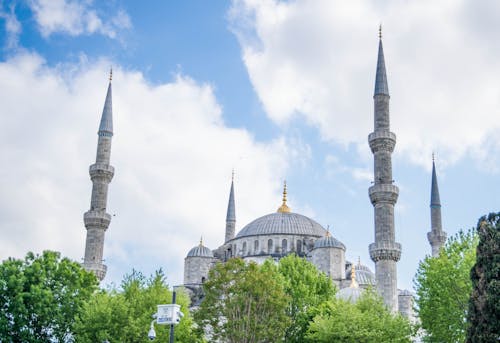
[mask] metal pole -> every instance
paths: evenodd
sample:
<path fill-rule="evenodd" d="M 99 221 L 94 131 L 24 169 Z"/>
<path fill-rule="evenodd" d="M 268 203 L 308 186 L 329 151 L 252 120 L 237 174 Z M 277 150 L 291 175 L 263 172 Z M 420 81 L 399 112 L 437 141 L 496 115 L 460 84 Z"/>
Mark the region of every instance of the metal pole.
<path fill-rule="evenodd" d="M 171 324 L 170 327 L 170 343 L 174 343 L 174 324 Z M 175 304 L 176 302 L 176 294 L 175 290 L 173 290 L 172 295 L 172 304 Z"/>

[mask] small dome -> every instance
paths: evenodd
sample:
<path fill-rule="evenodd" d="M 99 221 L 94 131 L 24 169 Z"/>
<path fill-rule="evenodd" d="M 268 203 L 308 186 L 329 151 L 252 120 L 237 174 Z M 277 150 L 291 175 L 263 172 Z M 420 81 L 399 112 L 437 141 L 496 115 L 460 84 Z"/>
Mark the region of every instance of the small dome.
<path fill-rule="evenodd" d="M 326 236 L 319 239 L 315 241 L 314 245 L 314 249 L 321 248 L 339 248 L 345 251 L 346 249 L 345 245 L 341 242 L 333 237 L 329 235 Z"/>
<path fill-rule="evenodd" d="M 194 247 L 188 252 L 187 257 L 206 257 L 213 258 L 214 256 L 211 250 L 200 243 L 199 245 Z"/>
<path fill-rule="evenodd" d="M 305 216 L 296 213 L 286 212 L 275 212 L 261 217 L 253 221 L 247 225 L 237 234 L 236 238 L 251 236 L 280 234 L 299 235 L 306 235 L 320 237 L 325 235 L 326 231 L 319 223 Z"/>
<path fill-rule="evenodd" d="M 376 284 L 375 280 L 375 276 L 373 272 L 367 266 L 359 264 L 355 265 L 355 274 L 356 280 L 358 284 L 363 286 L 368 285 L 374 285 Z M 351 267 L 348 265 L 346 269 L 346 279 L 350 280 L 351 278 Z"/>
<path fill-rule="evenodd" d="M 337 294 L 337 298 L 348 301 L 353 302 L 357 302 L 359 298 L 360 298 L 364 291 L 362 288 L 356 287 L 345 287 L 347 288 L 340 289 L 338 293 Z"/>

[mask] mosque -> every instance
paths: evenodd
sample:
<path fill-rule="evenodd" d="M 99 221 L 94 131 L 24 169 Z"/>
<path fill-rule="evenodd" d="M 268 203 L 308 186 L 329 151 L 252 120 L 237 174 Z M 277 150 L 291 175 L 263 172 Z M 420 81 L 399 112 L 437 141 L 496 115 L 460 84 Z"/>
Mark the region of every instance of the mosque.
<path fill-rule="evenodd" d="M 208 248 L 201 242 L 187 253 L 184 264 L 184 287 L 188 290 L 195 306 L 203 298 L 202 286 L 214 264 L 235 257 L 260 263 L 270 258 L 277 261 L 288 254 L 295 254 L 306 259 L 331 278 L 339 289 L 338 296 L 354 302 L 367 287 L 374 287 L 382 297 L 386 305 L 394 312 L 398 311 L 409 318 L 413 317 L 412 304 L 413 296 L 410 291 L 397 289 L 397 264 L 402 252 L 401 244 L 395 241 L 394 208 L 400 192 L 392 177 L 392 165 L 391 156 L 396 143 L 396 135 L 390 131 L 389 93 L 381 34 L 379 31 L 379 43 L 374 95 L 374 131 L 368 135 L 368 142 L 374 157 L 374 181 L 367 191 L 374 210 L 374 242 L 368 246 L 371 258 L 375 265 L 375 272 L 359 261 L 355 262 L 346 260 L 346 246 L 312 218 L 293 212 L 287 203 L 287 190 L 285 182 L 282 202 L 277 211 L 253 220 L 236 233 L 236 216 L 234 179 L 231 183 L 227 211 L 224 243 L 215 249 Z M 111 75 L 98 134 L 96 162 L 90 166 L 89 171 L 93 183 L 90 209 L 83 215 L 87 234 L 83 267 L 95 273 L 100 280 L 105 279 L 106 267 L 103 263 L 104 236 L 112 218 L 106 211 L 108 186 L 114 174 L 114 169 L 110 164 L 111 141 L 113 136 Z M 432 255 L 436 256 L 446 239 L 446 233 L 442 230 L 440 201 L 435 166 L 433 161 L 431 192 L 431 231 L 427 234 L 432 250 Z"/>

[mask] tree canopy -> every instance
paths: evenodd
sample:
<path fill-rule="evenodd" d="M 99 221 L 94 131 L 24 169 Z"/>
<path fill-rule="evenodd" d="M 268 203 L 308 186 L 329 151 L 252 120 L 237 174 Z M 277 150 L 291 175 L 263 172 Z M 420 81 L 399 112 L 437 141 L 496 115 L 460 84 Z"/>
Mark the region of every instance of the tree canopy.
<path fill-rule="evenodd" d="M 130 274 L 125 276 L 119 289 L 115 288 L 98 292 L 86 303 L 78 317 L 75 327 L 76 343 L 93 343 L 107 340 L 111 343 L 128 343 L 149 342 L 147 335 L 152 321 L 152 315 L 157 311 L 157 305 L 171 303 L 173 293 L 169 290 L 164 273 L 160 270 L 147 279 L 141 272 L 134 271 Z M 175 342 L 195 343 L 201 341 L 200 337 L 195 334 L 192 329 L 193 322 L 188 311 L 189 299 L 182 291 L 177 293 L 176 303 L 180 304 L 184 315 L 183 319 L 175 328 Z M 169 339 L 169 325 L 156 325 L 157 341 L 166 343 Z"/>
<path fill-rule="evenodd" d="M 464 342 L 467 329 L 466 319 L 468 307 L 468 302 L 472 287 L 470 276 L 470 271 L 475 261 L 478 238 L 475 232 L 472 230 L 466 233 L 461 232 L 448 239 L 438 257 L 427 256 L 419 265 L 414 281 L 417 295 L 416 301 L 417 307 L 417 312 L 424 330 L 424 342 L 454 343 L 459 342 Z"/>
<path fill-rule="evenodd" d="M 469 303 L 468 322 L 469 324 L 467 338 L 467 343 L 479 343 L 496 342 L 500 341 L 500 212 L 498 213 L 492 213 L 487 216 L 480 218 L 476 229 L 479 236 L 479 240 L 476 257 L 476 262 L 471 271 L 471 277 L 473 288 Z"/>
<path fill-rule="evenodd" d="M 285 329 L 288 325 L 289 319 L 286 313 L 288 298 L 285 292 L 283 279 L 274 264 L 268 263 L 260 266 L 253 262 L 247 263 L 241 259 L 235 258 L 223 263 L 218 263 L 209 273 L 209 278 L 204 284 L 205 297 L 195 315 L 196 321 L 203 332 L 208 333 L 208 341 L 226 341 L 234 343 L 269 342 L 278 342 L 282 340 Z"/>
<path fill-rule="evenodd" d="M 66 258 L 62 258 L 58 252 L 44 251 L 41 256 L 29 252 L 23 260 L 9 258 L 0 264 L 0 342 L 8 343 L 13 342 L 28 342 L 32 343 L 45 342 L 66 342 L 72 339 L 76 315 L 84 304 L 91 296 L 97 288 L 98 282 L 94 275 L 82 269 L 80 265 Z"/>
<path fill-rule="evenodd" d="M 372 291 L 366 290 L 361 296 L 355 304 L 350 302 L 338 299 L 331 300 L 319 306 L 317 310 L 317 314 L 313 319 L 309 327 L 305 342 L 325 343 L 336 342 L 352 343 L 411 342 L 411 338 L 413 334 L 413 329 L 409 322 L 399 314 L 394 314 L 390 312 L 384 304 L 381 298 Z"/>
<path fill-rule="evenodd" d="M 321 272 L 311 263 L 306 260 L 294 254 L 290 254 L 279 261 L 278 266 L 279 273 L 283 276 L 285 288 L 285 293 L 289 296 L 289 300 L 287 308 L 287 313 L 290 318 L 290 324 L 285 331 L 285 341 L 291 343 L 297 343 L 304 342 L 305 336 L 309 323 L 312 319 L 314 311 L 311 310 L 324 302 L 334 298 L 336 290 L 330 278 L 325 274 Z"/>

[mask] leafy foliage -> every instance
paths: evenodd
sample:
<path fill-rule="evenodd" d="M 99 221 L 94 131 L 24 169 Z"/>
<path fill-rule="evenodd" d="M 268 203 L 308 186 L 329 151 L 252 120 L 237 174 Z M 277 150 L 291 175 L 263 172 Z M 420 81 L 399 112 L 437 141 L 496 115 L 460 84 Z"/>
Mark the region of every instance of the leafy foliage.
<path fill-rule="evenodd" d="M 205 297 L 195 315 L 195 319 L 200 329 L 209 334 L 210 341 L 226 341 L 234 343 L 267 342 L 278 342 L 282 340 L 285 329 L 288 325 L 289 319 L 286 313 L 288 299 L 284 289 L 284 282 L 275 265 L 270 262 L 260 266 L 253 262 L 246 263 L 241 259 L 231 259 L 226 262 L 217 264 L 209 273 L 209 279 L 204 284 Z"/>
<path fill-rule="evenodd" d="M 429 342 L 449 343 L 464 342 L 467 328 L 466 318 L 468 306 L 468 300 L 472 289 L 472 285 L 469 275 L 476 257 L 476 247 L 479 239 L 473 230 L 467 233 L 461 232 L 449 238 L 438 257 L 427 257 L 420 263 L 414 281 L 417 294 L 416 302 L 418 315 L 421 321 L 421 326 L 425 330 L 424 341 Z"/>
<path fill-rule="evenodd" d="M 492 213 L 479 219 L 477 230 L 479 237 L 479 241 L 477 249 L 476 262 L 471 271 L 471 277 L 473 288 L 469 303 L 469 308 L 468 319 L 469 325 L 467 338 L 467 342 L 476 343 L 496 342 L 500 341 L 500 212 L 498 213 Z"/>
<path fill-rule="evenodd" d="M 29 252 L 23 260 L 9 258 L 0 265 L 0 342 L 29 342 L 33 343 L 44 342 L 66 342 L 72 339 L 75 319 L 84 302 L 88 300 L 97 288 L 98 282 L 94 275 L 82 269 L 80 265 L 66 258 L 62 258 L 58 252 L 44 251 L 41 256 Z"/>
<path fill-rule="evenodd" d="M 306 331 L 315 312 L 310 310 L 324 302 L 334 298 L 336 290 L 330 278 L 320 271 L 311 263 L 306 260 L 295 255 L 291 254 L 281 259 L 278 265 L 278 271 L 283 277 L 285 284 L 285 292 L 289 297 L 289 301 L 287 309 L 287 313 L 291 320 L 290 325 L 286 328 L 285 335 L 285 342 L 296 343 L 304 342 Z M 269 260 L 268 263 L 274 263 Z"/>
<path fill-rule="evenodd" d="M 87 343 L 101 342 L 107 340 L 111 343 L 117 342 L 128 343 L 149 342 L 147 336 L 152 319 L 152 315 L 156 312 L 158 304 L 166 304 L 171 303 L 172 293 L 168 288 L 163 272 L 160 270 L 147 279 L 141 272 L 134 271 L 124 277 L 120 289 L 103 290 L 97 293 L 84 307 L 77 321 L 75 329 L 76 335 L 76 342 Z M 180 304 L 184 315 L 183 319 L 175 328 L 175 341 L 192 343 L 201 341 L 192 330 L 192 320 L 187 309 L 189 304 L 188 297 L 182 292 L 177 292 L 176 303 Z M 166 343 L 169 339 L 169 330 L 170 326 L 156 325 L 157 340 Z"/>
<path fill-rule="evenodd" d="M 399 314 L 392 314 L 383 303 L 382 299 L 377 295 L 371 291 L 365 291 L 356 303 L 352 303 L 344 300 L 337 299 L 324 303 L 318 307 L 318 313 L 311 323 L 306 337 L 307 341 L 319 343 L 323 342 L 328 343 L 332 342 L 359 343 L 400 342 L 411 342 L 411 338 L 413 334 L 413 329 L 409 322 Z"/>

